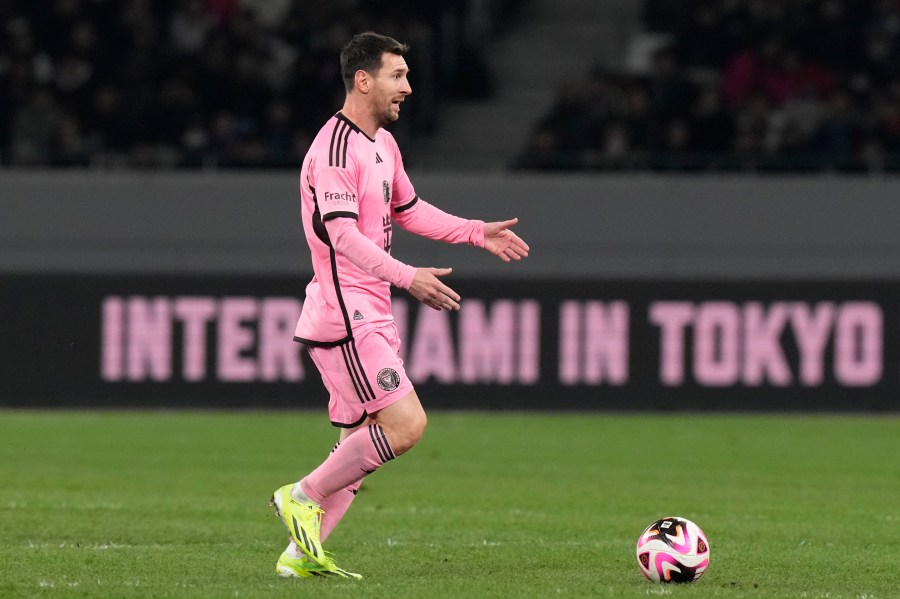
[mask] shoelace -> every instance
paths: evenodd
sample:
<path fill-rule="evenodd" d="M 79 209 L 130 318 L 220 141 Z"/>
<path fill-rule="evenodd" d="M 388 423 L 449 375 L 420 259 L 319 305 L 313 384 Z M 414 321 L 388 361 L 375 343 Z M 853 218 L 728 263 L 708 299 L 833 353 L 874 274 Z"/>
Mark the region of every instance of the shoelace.
<path fill-rule="evenodd" d="M 313 510 L 314 516 L 315 534 L 317 537 L 320 536 L 321 522 L 324 516 L 324 511 L 320 508 L 316 508 Z"/>

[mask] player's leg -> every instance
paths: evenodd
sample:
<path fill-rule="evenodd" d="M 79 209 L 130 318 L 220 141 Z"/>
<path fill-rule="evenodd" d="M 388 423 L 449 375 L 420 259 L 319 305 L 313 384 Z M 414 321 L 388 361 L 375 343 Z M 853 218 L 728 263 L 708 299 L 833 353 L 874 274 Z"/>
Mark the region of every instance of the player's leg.
<path fill-rule="evenodd" d="M 312 561 L 327 566 L 327 558 L 321 548 L 323 504 L 332 496 L 359 483 L 363 478 L 397 455 L 391 446 L 391 439 L 398 447 L 397 452 L 403 453 L 418 441 L 424 428 L 424 413 L 398 357 L 399 339 L 394 325 L 363 333 L 348 345 L 334 348 L 315 348 L 310 353 L 331 393 L 329 414 L 333 424 L 356 429 L 342 435 L 343 439 L 323 463 L 296 485 L 286 485 L 277 491 L 273 501 L 283 518 L 297 547 Z M 366 413 L 378 414 L 387 410 L 387 415 L 368 420 Z M 390 441 L 378 418 L 392 430 Z"/>
<path fill-rule="evenodd" d="M 282 576 L 296 576 L 307 577 L 337 568 L 323 550 L 322 543 L 327 534 L 322 535 L 326 520 L 331 520 L 329 533 L 335 523 L 332 518 L 326 519 L 324 511 L 327 507 L 334 512 L 339 512 L 341 507 L 324 505 L 311 499 L 300 490 L 299 484 L 291 483 L 276 490 L 273 495 L 272 504 L 290 532 L 290 543 L 279 559 L 275 571 Z M 341 440 L 345 438 L 368 419 L 364 409 L 357 403 L 345 401 L 341 394 L 347 391 L 343 383 L 348 375 L 340 348 L 310 348 L 309 353 L 329 393 L 329 414 L 331 421 L 342 428 Z M 332 449 L 332 454 L 340 447 L 340 442 Z"/>
<path fill-rule="evenodd" d="M 276 573 L 284 577 L 300 577 L 307 578 L 319 576 L 335 575 L 350 578 L 361 578 L 360 575 L 338 568 L 334 571 L 323 568 L 307 558 L 304 552 L 291 538 L 287 547 L 281 555 L 276 565 Z M 333 494 L 325 499 L 320 506 L 323 511 L 320 528 L 320 540 L 323 544 L 332 531 L 344 515 L 358 492 L 361 480 Z M 352 433 L 356 431 L 361 427 L 342 428 L 340 438 L 332 452 Z M 372 422 L 367 418 L 365 424 Z"/>
<path fill-rule="evenodd" d="M 373 415 L 374 422 L 363 426 L 357 431 L 347 437 L 323 463 L 300 482 L 300 487 L 305 495 L 320 504 L 328 497 L 351 484 L 361 481 L 363 477 L 373 472 L 389 461 L 411 449 L 420 440 L 426 424 L 425 413 L 415 392 L 412 388 L 406 395 L 380 410 Z"/>
<path fill-rule="evenodd" d="M 305 504 L 311 499 L 316 502 L 323 512 L 319 534 L 321 542 L 325 540 L 346 512 L 355 497 L 362 479 L 394 456 L 404 454 L 417 444 L 423 434 L 427 421 L 424 410 L 414 390 L 410 390 L 405 396 L 374 413 L 358 427 L 342 430 L 341 439 L 326 461 L 292 488 L 292 497 Z M 325 574 L 356 578 L 362 578 L 358 575 L 338 568 L 319 567 L 293 539 L 276 564 L 276 571 L 283 576 L 299 576 L 308 577 Z"/>
<path fill-rule="evenodd" d="M 320 533 L 320 537 L 323 543 L 331 533 L 346 513 L 358 492 L 362 481 L 360 480 L 347 486 L 325 498 L 321 505 L 324 512 Z M 350 429 L 341 429 L 340 439 L 333 451 L 352 434 L 375 422 L 368 418 L 361 426 Z"/>
<path fill-rule="evenodd" d="M 351 434 L 355 434 L 373 424 L 380 424 L 387 436 L 388 444 L 396 455 L 400 455 L 413 447 L 421 437 L 426 424 L 425 413 L 414 391 L 410 397 L 402 399 L 376 413 L 374 419 L 369 418 L 359 427 L 352 429 L 342 429 L 341 440 L 335 448 L 335 451 Z M 320 537 L 323 543 L 342 518 L 358 493 L 362 480 L 359 480 L 326 497 L 321 504 L 324 513 L 321 528 Z"/>
<path fill-rule="evenodd" d="M 362 481 L 358 481 L 325 498 L 320 506 L 324 512 L 322 516 L 320 532 L 320 539 L 323 544 L 342 518 L 355 498 Z M 291 538 L 287 547 L 280 557 L 276 566 L 276 572 L 282 576 L 309 577 L 331 574 L 318 567 L 309 559 Z M 341 442 L 364 426 L 375 422 L 367 418 L 363 425 L 352 428 L 342 428 L 339 441 L 335 446 L 332 452 L 338 448 Z M 338 575 L 349 577 L 357 577 L 352 573 L 341 570 Z"/>
<path fill-rule="evenodd" d="M 427 425 L 427 417 L 416 392 L 413 390 L 403 398 L 371 415 L 375 422 L 384 431 L 389 447 L 395 456 L 402 455 L 417 445 L 421 438 Z"/>
<path fill-rule="evenodd" d="M 395 326 L 391 324 L 359 333 L 356 339 L 343 348 L 339 348 L 341 376 L 332 379 L 336 384 L 343 385 L 340 395 L 344 406 L 329 405 L 332 422 L 359 422 L 358 429 L 346 436 L 336 449 L 323 463 L 300 482 L 300 490 L 313 501 L 320 503 L 333 494 L 359 481 L 365 476 L 413 446 L 418 440 L 424 427 L 424 413 L 398 354 L 400 340 Z M 354 410 L 364 409 L 372 421 L 350 421 Z M 384 428 L 386 424 L 392 431 L 389 435 Z M 315 355 L 320 355 L 318 348 Z"/>
<path fill-rule="evenodd" d="M 358 427 L 341 429 L 340 440 L 332 452 L 337 451 L 341 444 L 347 440 L 351 434 L 356 434 L 373 424 L 379 424 L 386 433 L 389 446 L 396 456 L 404 453 L 414 446 L 422 436 L 426 423 L 425 413 L 414 391 L 411 397 L 402 399 L 376 413 L 374 418 L 368 418 Z M 326 496 L 319 504 L 324 512 L 321 525 L 320 538 L 323 543 L 338 524 L 355 498 L 362 480 L 360 479 Z"/>

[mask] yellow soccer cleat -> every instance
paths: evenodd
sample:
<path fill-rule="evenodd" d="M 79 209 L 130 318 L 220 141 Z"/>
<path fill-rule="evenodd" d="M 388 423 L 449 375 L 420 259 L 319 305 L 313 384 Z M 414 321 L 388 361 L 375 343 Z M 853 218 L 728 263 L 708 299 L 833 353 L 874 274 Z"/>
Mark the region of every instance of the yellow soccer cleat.
<path fill-rule="evenodd" d="M 292 484 L 288 484 L 274 491 L 270 504 L 274 507 L 276 513 L 283 521 L 287 527 L 294 542 L 310 561 L 328 571 L 335 571 L 336 567 L 332 558 L 325 553 L 320 540 L 320 528 L 323 511 L 316 503 L 310 500 L 301 503 L 291 496 Z"/>
<path fill-rule="evenodd" d="M 298 557 L 293 557 L 289 551 L 285 550 L 278 559 L 275 570 L 278 575 L 284 577 L 294 577 L 309 578 L 321 576 L 335 576 L 359 580 L 363 577 L 359 574 L 350 572 L 335 566 L 335 569 L 331 570 L 325 568 L 308 559 L 305 554 Z"/>

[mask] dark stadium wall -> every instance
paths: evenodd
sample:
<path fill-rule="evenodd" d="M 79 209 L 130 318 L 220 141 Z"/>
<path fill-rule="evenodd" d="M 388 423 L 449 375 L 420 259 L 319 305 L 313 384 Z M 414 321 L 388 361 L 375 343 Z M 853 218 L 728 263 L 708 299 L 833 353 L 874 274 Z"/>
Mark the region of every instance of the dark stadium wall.
<path fill-rule="evenodd" d="M 900 283 L 839 282 L 595 281 L 464 279 L 453 283 L 464 298 L 460 312 L 434 312 L 398 293 L 394 305 L 406 371 L 430 407 L 481 409 L 520 409 L 900 411 L 900 306 Z M 1 406 L 194 407 L 322 407 L 328 398 L 304 350 L 291 339 L 302 304 L 303 283 L 292 276 L 108 275 L 12 275 L 2 276 L 0 333 L 4 388 Z"/>
<path fill-rule="evenodd" d="M 396 235 L 395 255 L 415 265 L 454 266 L 451 283 L 465 298 L 461 312 L 452 314 L 423 309 L 398 292 L 395 307 L 408 373 L 432 408 L 511 409 L 900 411 L 900 255 L 898 182 L 891 179 L 418 175 L 414 177 L 420 195 L 455 213 L 494 219 L 516 216 L 533 251 L 527 262 L 507 265 L 483 252 Z M 280 174 L 93 174 L 56 172 L 0 172 L 0 369 L 5 387 L 0 406 L 322 407 L 327 398 L 305 352 L 290 340 L 310 270 L 300 233 L 295 176 Z"/>
<path fill-rule="evenodd" d="M 457 277 L 624 279 L 900 279 L 900 178 L 693 176 L 650 176 L 486 175 L 411 173 L 419 195 L 444 209 L 464 216 L 491 219 L 520 217 L 519 231 L 535 250 L 526 263 L 507 265 L 479 251 L 420 240 L 396 230 L 395 256 L 413 264 L 453 265 Z M 305 276 L 310 269 L 299 221 L 297 173 L 93 174 L 82 171 L 0 171 L 0 272 L 287 274 Z"/>

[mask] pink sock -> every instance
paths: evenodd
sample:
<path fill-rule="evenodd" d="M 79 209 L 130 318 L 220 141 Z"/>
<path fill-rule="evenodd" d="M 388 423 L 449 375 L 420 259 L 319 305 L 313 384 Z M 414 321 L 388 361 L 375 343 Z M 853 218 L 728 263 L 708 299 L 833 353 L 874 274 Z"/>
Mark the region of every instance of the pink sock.
<path fill-rule="evenodd" d="M 383 429 L 378 424 L 373 424 L 359 430 L 340 443 L 324 462 L 300 482 L 300 487 L 306 495 L 321 506 L 326 499 L 338 491 L 360 481 L 368 474 L 374 471 L 387 461 L 395 458 L 394 454 L 389 445 Z"/>
<path fill-rule="evenodd" d="M 344 515 L 355 498 L 360 486 L 361 481 L 350 485 L 327 497 L 320 505 L 324 512 L 320 532 L 320 539 L 323 543 L 337 525 Z"/>

